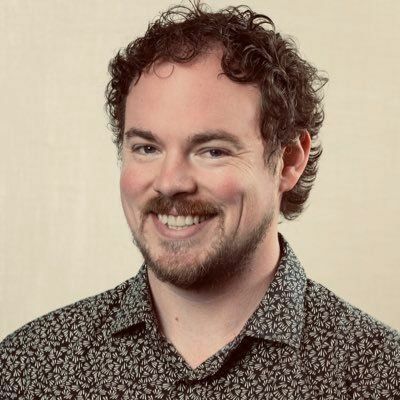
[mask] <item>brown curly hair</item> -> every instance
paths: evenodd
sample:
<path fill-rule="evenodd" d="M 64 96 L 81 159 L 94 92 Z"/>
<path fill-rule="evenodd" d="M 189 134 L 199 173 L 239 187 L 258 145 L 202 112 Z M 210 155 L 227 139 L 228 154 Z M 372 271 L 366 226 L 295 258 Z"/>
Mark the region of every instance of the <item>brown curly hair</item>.
<path fill-rule="evenodd" d="M 230 7 L 212 13 L 206 5 L 196 0 L 191 2 L 190 6 L 174 6 L 166 11 L 154 22 L 149 25 L 145 35 L 134 40 L 111 60 L 109 67 L 111 78 L 106 90 L 106 105 L 114 138 L 120 157 L 123 142 L 125 103 L 131 84 L 137 82 L 143 72 L 159 60 L 166 60 L 183 64 L 193 59 L 212 46 L 219 45 L 223 52 L 221 66 L 225 75 L 235 82 L 256 84 L 261 92 L 261 105 L 260 130 L 265 143 L 264 150 L 269 162 L 285 147 L 307 130 L 312 138 L 311 153 L 305 170 L 293 189 L 283 194 L 280 209 L 281 214 L 287 219 L 294 219 L 302 212 L 317 173 L 318 161 L 322 152 L 322 148 L 318 140 L 318 133 L 324 118 L 321 90 L 327 79 L 319 74 L 318 70 L 299 56 L 295 43 L 289 38 L 284 38 L 277 32 L 271 19 L 264 15 L 256 13 L 246 6 Z"/>

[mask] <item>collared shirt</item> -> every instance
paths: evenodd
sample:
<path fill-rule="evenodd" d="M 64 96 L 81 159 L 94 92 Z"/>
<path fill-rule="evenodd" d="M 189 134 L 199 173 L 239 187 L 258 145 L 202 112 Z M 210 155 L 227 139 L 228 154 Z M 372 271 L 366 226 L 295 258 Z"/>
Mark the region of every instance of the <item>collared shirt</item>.
<path fill-rule="evenodd" d="M 340 299 L 324 287 L 308 279 L 295 255 L 287 243 L 280 237 L 282 255 L 275 277 L 255 312 L 249 319 L 238 336 L 195 369 L 190 368 L 176 350 L 160 333 L 152 304 L 145 265 L 137 275 L 114 289 L 53 312 L 26 325 L 5 339 L 0 346 L 0 399 L 9 399 L 248 399 L 325 399 L 400 399 L 400 339 L 399 334 Z"/>

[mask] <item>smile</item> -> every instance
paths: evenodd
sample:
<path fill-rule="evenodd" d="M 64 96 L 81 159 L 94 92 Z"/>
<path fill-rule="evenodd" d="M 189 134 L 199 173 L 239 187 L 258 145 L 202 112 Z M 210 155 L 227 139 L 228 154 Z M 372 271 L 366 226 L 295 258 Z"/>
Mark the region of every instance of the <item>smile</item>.
<path fill-rule="evenodd" d="M 184 216 L 178 215 L 179 216 L 167 215 L 157 214 L 158 220 L 171 229 L 179 230 L 184 229 L 193 225 L 196 225 L 204 221 L 209 218 L 205 216 L 191 215 Z"/>

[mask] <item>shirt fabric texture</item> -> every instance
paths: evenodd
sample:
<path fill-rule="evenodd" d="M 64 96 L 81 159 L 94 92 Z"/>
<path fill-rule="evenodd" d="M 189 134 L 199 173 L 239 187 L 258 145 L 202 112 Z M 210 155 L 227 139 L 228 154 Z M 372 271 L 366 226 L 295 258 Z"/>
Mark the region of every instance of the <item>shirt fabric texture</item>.
<path fill-rule="evenodd" d="M 239 399 L 336 399 L 400 399 L 400 337 L 398 333 L 340 299 L 326 288 L 307 278 L 301 265 L 287 242 L 280 236 L 281 258 L 274 278 L 258 307 L 236 338 L 195 369 L 190 368 L 175 349 L 160 332 L 154 312 L 148 284 L 146 266 L 142 267 L 135 277 L 108 291 L 55 311 L 29 323 L 7 337 L 0 345 L 0 399 Z"/>

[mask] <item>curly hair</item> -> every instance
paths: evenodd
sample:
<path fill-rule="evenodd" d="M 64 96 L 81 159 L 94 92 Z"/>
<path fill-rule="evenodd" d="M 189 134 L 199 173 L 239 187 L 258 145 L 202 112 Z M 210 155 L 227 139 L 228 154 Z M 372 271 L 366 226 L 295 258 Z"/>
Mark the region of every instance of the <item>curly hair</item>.
<path fill-rule="evenodd" d="M 221 66 L 224 74 L 234 82 L 256 84 L 261 93 L 260 129 L 264 143 L 264 152 L 268 159 L 268 163 L 288 145 L 294 141 L 306 131 L 310 134 L 312 141 L 310 156 L 304 172 L 292 190 L 283 193 L 280 208 L 283 217 L 290 220 L 296 218 L 302 211 L 316 177 L 318 162 L 322 152 L 322 148 L 317 137 L 324 118 L 321 89 L 327 81 L 316 68 L 300 57 L 295 44 L 290 38 L 284 38 L 277 32 L 271 19 L 265 15 L 256 13 L 246 6 L 230 7 L 212 13 L 206 5 L 197 0 L 190 2 L 190 6 L 173 6 L 166 11 L 154 22 L 149 25 L 145 35 L 134 40 L 124 49 L 120 50 L 110 63 L 109 70 L 111 77 L 106 90 L 106 106 L 114 139 L 120 157 L 123 143 L 125 103 L 131 84 L 135 84 L 143 72 L 147 71 L 156 61 L 166 60 L 178 63 L 189 62 L 211 47 L 218 45 L 222 48 Z"/>

